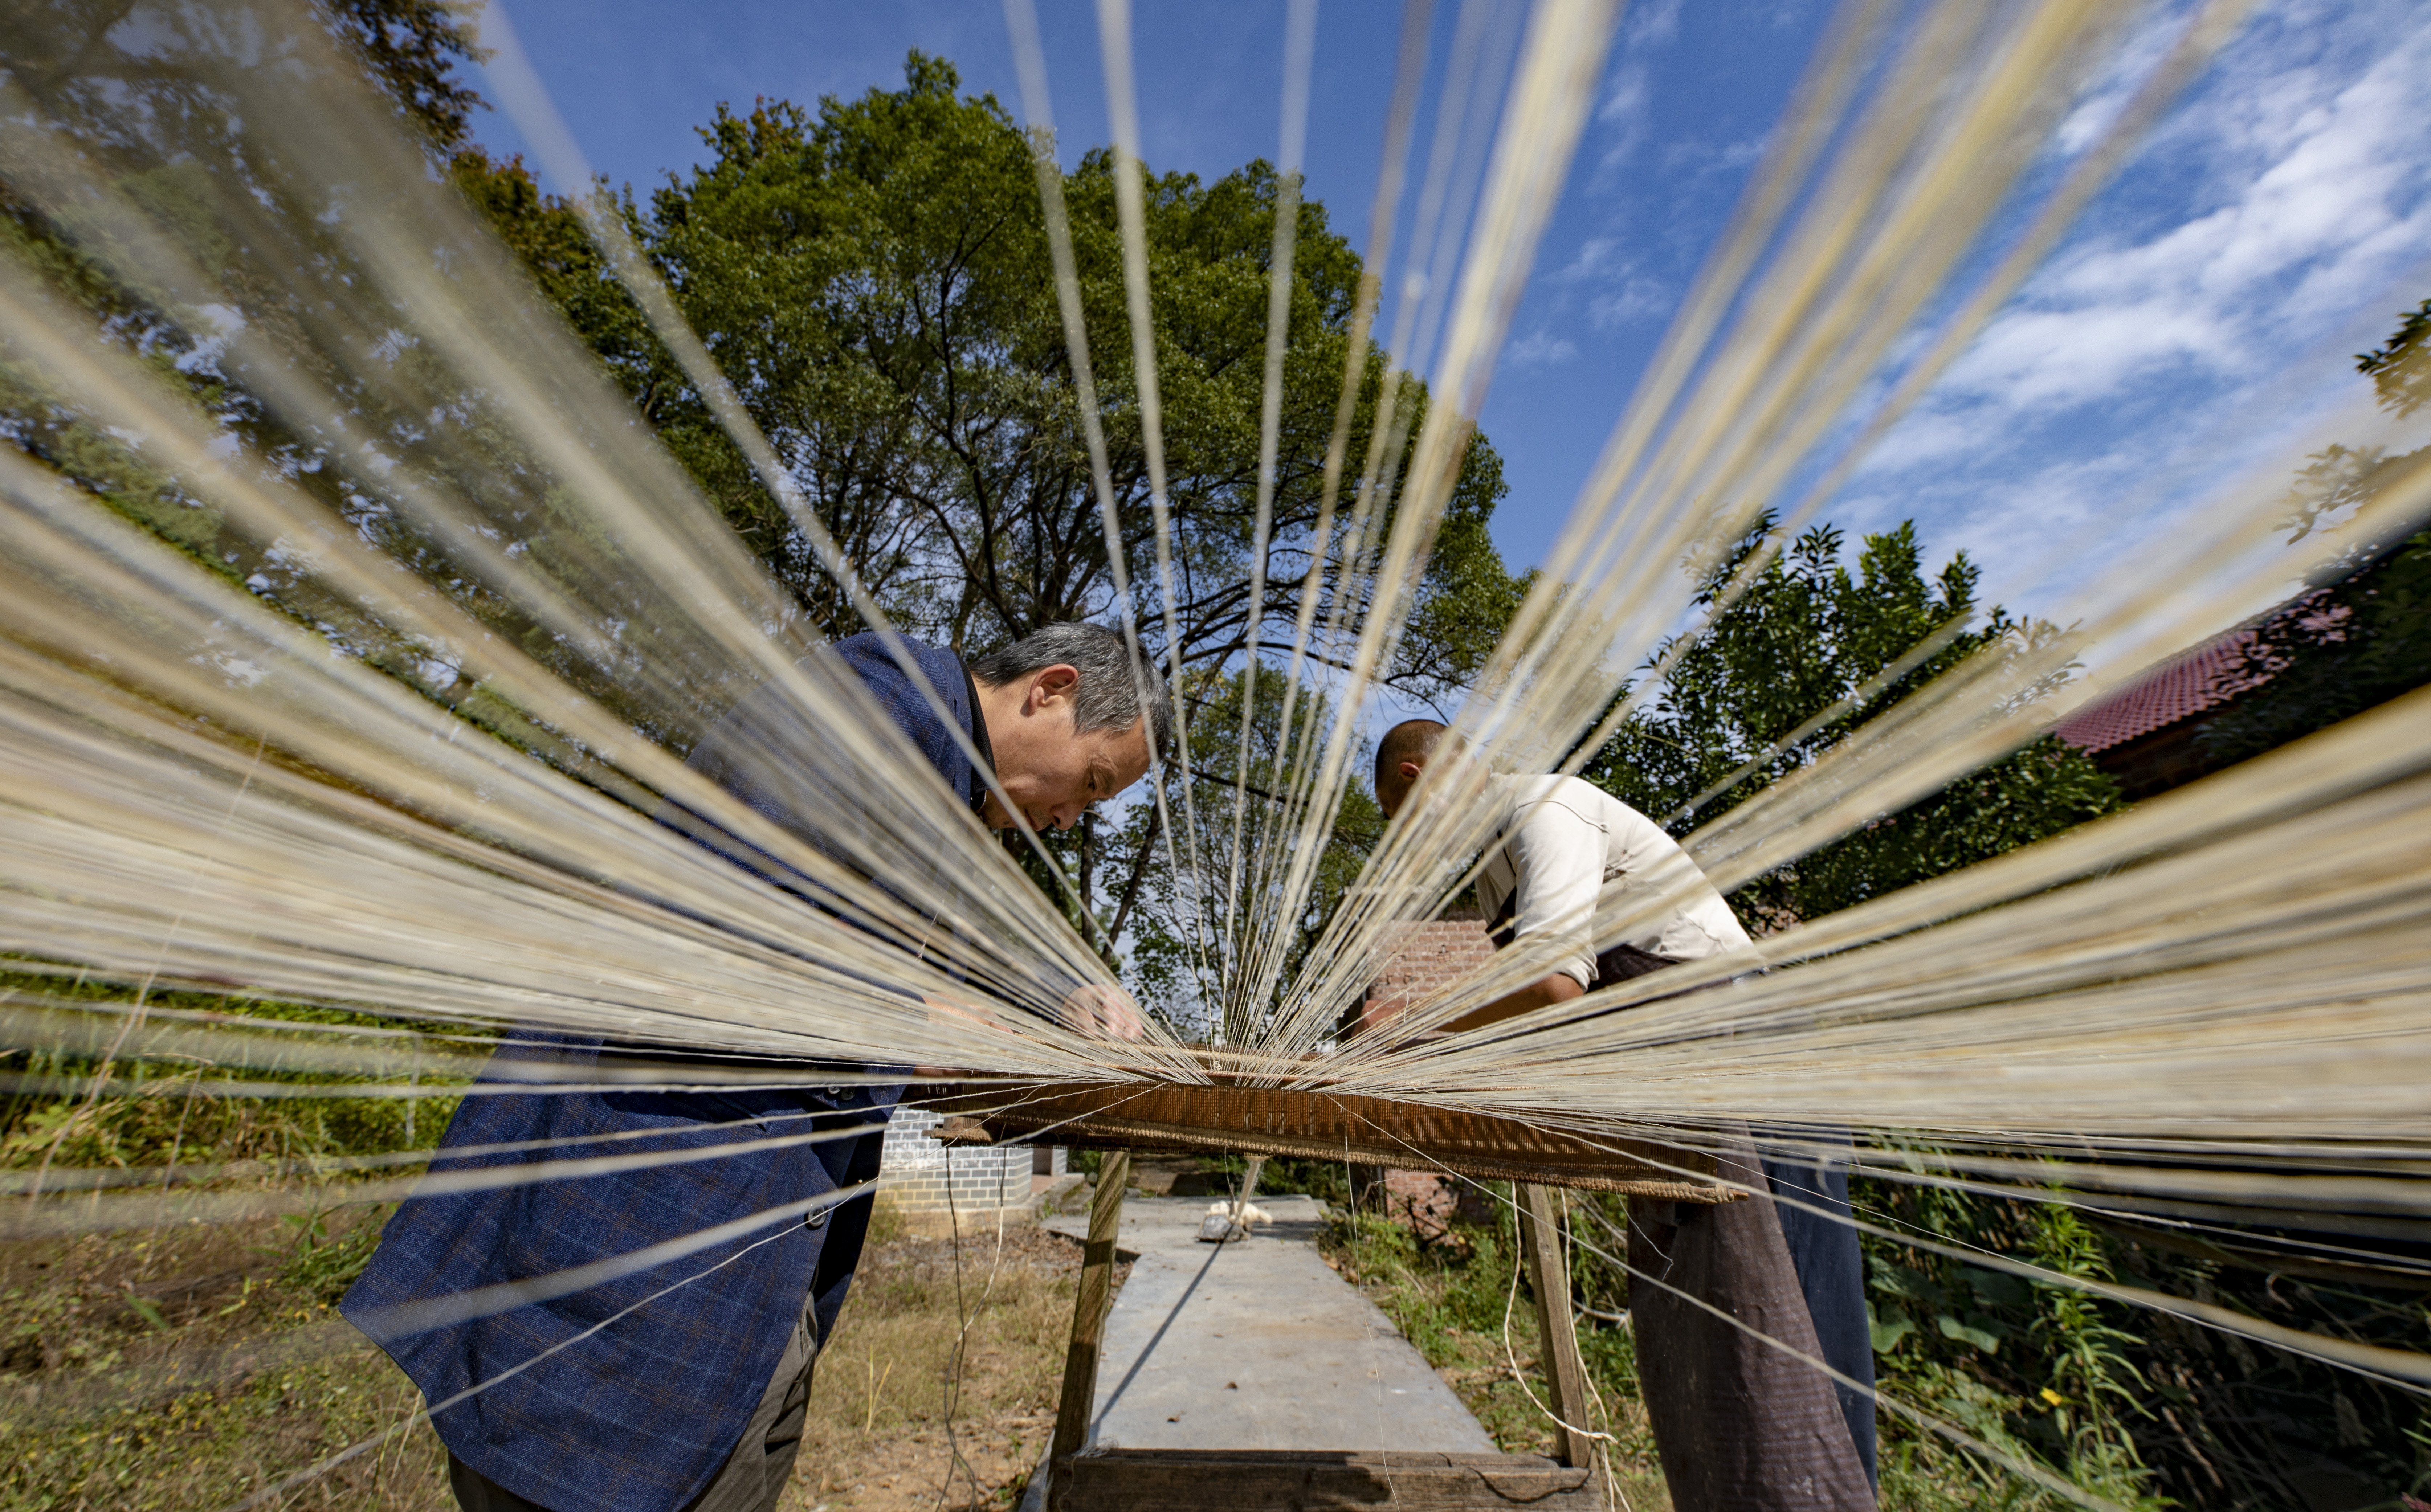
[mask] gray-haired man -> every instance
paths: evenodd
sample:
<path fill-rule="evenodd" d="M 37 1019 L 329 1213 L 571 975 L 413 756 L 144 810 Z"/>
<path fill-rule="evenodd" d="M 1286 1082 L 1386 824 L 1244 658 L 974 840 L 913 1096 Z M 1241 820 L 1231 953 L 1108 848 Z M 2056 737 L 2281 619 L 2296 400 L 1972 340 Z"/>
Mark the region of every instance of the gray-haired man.
<path fill-rule="evenodd" d="M 451 1485 L 468 1512 L 769 1512 L 782 1492 L 799 1448 L 813 1360 L 834 1326 L 866 1235 L 870 1200 L 822 1201 L 877 1176 L 881 1133 L 901 1086 L 873 1084 L 887 1068 L 752 1059 L 750 1084 L 683 1091 L 617 1089 L 612 1069 L 619 1055 L 680 1071 L 686 1061 L 735 1064 L 718 1052 L 533 1033 L 499 1052 L 484 1082 L 561 1081 L 559 1088 L 466 1097 L 449 1127 L 432 1171 L 600 1155 L 668 1154 L 668 1163 L 489 1190 L 423 1195 L 403 1205 L 344 1306 L 422 1388 L 451 1457 Z M 953 791 L 998 829 L 1014 821 L 964 750 L 973 748 L 1034 828 L 1065 827 L 1143 775 L 1171 718 L 1154 673 L 1134 669 L 1123 637 L 1102 627 L 1057 624 L 973 664 L 904 638 L 859 635 L 821 649 L 818 676 L 854 675 Z M 774 692 L 746 698 L 693 751 L 691 764 L 815 847 L 852 815 L 802 815 L 782 781 L 786 763 L 826 760 L 821 738 Z M 1120 993 L 1081 991 L 1065 1003 L 1066 1020 L 1117 1038 L 1139 1034 L 1137 1010 Z M 428 1324 L 431 1302 L 511 1296 L 519 1284 L 533 1285 L 533 1300 L 471 1319 Z M 783 868 L 729 834 L 686 824 L 701 842 L 786 885 Z M 718 1242 L 620 1275 L 616 1257 L 646 1255 L 706 1233 Z M 593 1278 L 588 1267 L 611 1273 L 559 1296 L 547 1278 Z M 844 1137 L 804 1143 L 785 1135 L 831 1130 Z"/>

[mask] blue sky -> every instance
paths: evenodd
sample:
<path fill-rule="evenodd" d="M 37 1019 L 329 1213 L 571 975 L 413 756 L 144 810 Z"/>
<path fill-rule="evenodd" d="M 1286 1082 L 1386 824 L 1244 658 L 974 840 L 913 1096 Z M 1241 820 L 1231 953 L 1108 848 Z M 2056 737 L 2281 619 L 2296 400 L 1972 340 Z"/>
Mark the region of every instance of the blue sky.
<path fill-rule="evenodd" d="M 1964 546 L 1985 563 L 1993 590 L 2031 601 L 2053 589 L 2041 568 L 2054 546 L 2140 512 L 2162 519 L 2227 466 L 2293 438 L 2340 386 L 2334 375 L 2431 289 L 2431 112 L 2422 109 L 2422 80 L 2431 77 L 2431 8 L 2402 3 L 2298 4 L 2265 6 L 2048 262 L 1826 512 L 1855 530 L 1917 517 L 1936 556 Z M 1483 417 L 1512 484 L 1495 533 L 1515 566 L 1540 562 L 1679 300 L 1739 194 L 1829 15 L 1812 0 L 1635 0 L 1617 35 L 1597 105 Z M 645 188 L 700 157 L 696 128 L 718 104 L 894 88 L 912 46 L 952 59 L 971 92 L 993 92 L 1017 111 L 1019 94 L 998 0 L 914 0 L 887 5 L 759 0 L 504 0 L 536 70 L 597 170 Z M 1284 11 L 1282 0 L 1186 5 L 1143 0 L 1136 20 L 1144 154 L 1152 167 L 1215 176 L 1278 150 Z M 1369 0 L 1320 0 L 1306 172 L 1338 229 L 1364 244 L 1394 65 L 1400 8 Z M 1108 138 L 1092 5 L 1039 0 L 1055 109 L 1067 158 Z M 1437 5 L 1430 68 L 1440 78 L 1461 8 Z M 1507 57 L 1510 7 L 1490 7 L 1484 54 Z M 2059 144 L 2065 155 L 2112 98 L 2098 86 Z M 476 125 L 484 141 L 513 151 L 514 131 L 495 113 Z M 2155 30 L 2130 34 L 2121 67 L 2131 69 Z"/>

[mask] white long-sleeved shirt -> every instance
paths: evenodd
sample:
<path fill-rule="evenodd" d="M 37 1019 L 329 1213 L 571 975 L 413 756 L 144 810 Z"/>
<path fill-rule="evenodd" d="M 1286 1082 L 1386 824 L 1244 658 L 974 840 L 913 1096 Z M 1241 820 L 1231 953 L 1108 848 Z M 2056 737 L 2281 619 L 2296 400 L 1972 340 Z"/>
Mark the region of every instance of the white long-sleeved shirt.
<path fill-rule="evenodd" d="M 1751 940 L 1723 899 L 1672 838 L 1646 816 L 1584 780 L 1553 776 L 1499 776 L 1489 780 L 1488 799 L 1503 810 L 1477 886 L 1486 916 L 1494 918 L 1516 891 L 1515 940 L 1550 937 L 1570 948 L 1550 969 L 1567 973 L 1587 989 L 1598 985 L 1594 963 L 1598 948 L 1620 944 L 1682 960 L 1701 959 L 1747 946 Z M 1598 941 L 1591 927 L 1599 898 L 1610 883 L 1622 884 L 1618 905 L 1627 907 L 1628 893 L 1673 893 L 1673 900 L 1659 913 L 1613 939 Z"/>

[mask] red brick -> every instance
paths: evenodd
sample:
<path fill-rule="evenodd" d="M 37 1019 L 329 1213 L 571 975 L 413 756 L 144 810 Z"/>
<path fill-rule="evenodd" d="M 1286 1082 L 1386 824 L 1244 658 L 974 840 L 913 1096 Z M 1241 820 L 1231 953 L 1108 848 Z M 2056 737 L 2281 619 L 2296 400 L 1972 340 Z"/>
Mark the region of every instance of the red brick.
<path fill-rule="evenodd" d="M 1384 965 L 1370 986 L 1359 1019 L 1363 1027 L 1371 1027 L 1471 974 L 1490 959 L 1494 950 L 1484 922 L 1473 920 L 1439 920 L 1398 926 L 1388 939 Z"/>

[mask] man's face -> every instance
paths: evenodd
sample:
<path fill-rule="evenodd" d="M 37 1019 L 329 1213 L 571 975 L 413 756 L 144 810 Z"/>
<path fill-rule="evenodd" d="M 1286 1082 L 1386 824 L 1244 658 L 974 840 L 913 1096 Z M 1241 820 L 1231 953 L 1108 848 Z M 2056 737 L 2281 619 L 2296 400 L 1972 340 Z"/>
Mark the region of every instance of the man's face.
<path fill-rule="evenodd" d="M 1124 730 L 1075 731 L 1074 697 L 1080 674 L 1073 667 L 1058 665 L 1000 687 L 982 687 L 980 692 L 1001 787 L 1031 827 L 1039 831 L 1072 828 L 1087 807 L 1115 796 L 1145 775 L 1150 763 L 1144 719 Z M 1014 818 L 993 792 L 986 800 L 982 821 L 996 828 L 1013 828 Z"/>
<path fill-rule="evenodd" d="M 1425 764 L 1421 762 L 1403 761 L 1386 774 L 1384 780 L 1378 783 L 1377 798 L 1379 805 L 1387 820 L 1396 817 Z"/>

